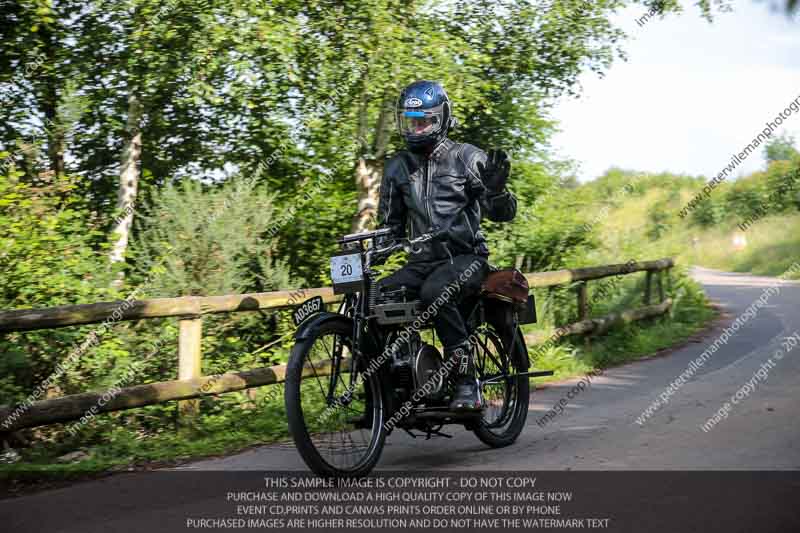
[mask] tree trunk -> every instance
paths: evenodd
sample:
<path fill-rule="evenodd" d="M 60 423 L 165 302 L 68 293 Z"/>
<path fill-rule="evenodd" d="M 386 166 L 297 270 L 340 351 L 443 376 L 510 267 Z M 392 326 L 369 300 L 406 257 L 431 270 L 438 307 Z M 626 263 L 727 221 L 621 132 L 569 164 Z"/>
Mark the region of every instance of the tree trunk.
<path fill-rule="evenodd" d="M 50 171 L 56 176 L 61 176 L 65 174 L 64 157 L 64 147 L 65 139 L 62 125 L 58 123 L 58 96 L 54 87 L 53 89 L 48 91 L 48 105 L 45 111 L 45 124 L 47 139 L 47 148 Z"/>
<path fill-rule="evenodd" d="M 385 156 L 389 135 L 389 122 L 393 109 L 389 96 L 384 96 L 378 118 L 370 155 L 365 154 L 363 150 L 367 144 L 366 137 L 367 100 L 362 101 L 358 134 L 362 152 L 359 156 L 355 170 L 355 178 L 358 195 L 358 201 L 357 212 L 353 219 L 350 232 L 355 233 L 365 231 L 375 226 L 379 201 L 379 193 L 382 176 L 382 160 Z"/>
<path fill-rule="evenodd" d="M 365 231 L 374 225 L 374 220 L 377 215 L 377 210 L 379 198 L 379 190 L 382 174 L 382 168 L 379 160 L 360 157 L 356 165 L 355 174 L 355 179 L 358 192 L 358 203 L 357 212 L 353 219 L 351 228 L 351 232 L 356 233 Z"/>
<path fill-rule="evenodd" d="M 113 244 L 110 256 L 111 263 L 122 262 L 126 252 L 134 216 L 134 208 L 137 195 L 140 175 L 141 147 L 142 141 L 140 123 L 142 112 L 141 104 L 136 93 L 133 90 L 128 99 L 128 114 L 126 127 L 127 139 L 122 153 L 117 204 L 117 215 L 112 233 Z"/>
<path fill-rule="evenodd" d="M 62 176 L 65 171 L 64 161 L 65 141 L 63 126 L 59 119 L 59 78 L 62 74 L 56 69 L 52 72 L 37 72 L 37 69 L 32 69 L 32 77 L 43 77 L 44 85 L 42 99 L 44 113 L 45 117 L 44 124 L 45 135 L 47 143 L 47 154 L 49 162 L 49 170 L 56 176 Z M 58 52 L 53 31 L 48 25 L 42 33 L 44 63 L 54 66 L 58 64 Z"/>

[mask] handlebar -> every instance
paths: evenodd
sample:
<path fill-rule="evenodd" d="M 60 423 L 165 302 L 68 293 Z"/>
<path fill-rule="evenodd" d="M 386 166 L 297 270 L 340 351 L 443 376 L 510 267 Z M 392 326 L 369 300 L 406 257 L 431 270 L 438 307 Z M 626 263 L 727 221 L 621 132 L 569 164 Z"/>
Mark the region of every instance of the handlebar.
<path fill-rule="evenodd" d="M 442 230 L 437 230 L 432 232 L 426 233 L 414 239 L 403 239 L 395 242 L 386 247 L 373 249 L 373 254 L 382 255 L 389 255 L 401 249 L 405 250 L 408 253 L 420 253 L 421 249 L 419 245 L 440 239 L 446 235 L 446 232 Z"/>
<path fill-rule="evenodd" d="M 347 243 L 363 241 L 391 235 L 392 231 L 391 228 L 382 228 L 382 229 L 366 232 L 346 235 L 336 241 L 340 244 L 347 244 Z"/>
<path fill-rule="evenodd" d="M 381 248 L 373 247 L 367 250 L 367 260 L 370 264 L 373 257 L 387 257 L 396 251 L 403 250 L 411 254 L 419 254 L 422 250 L 421 245 L 425 243 L 440 239 L 448 233 L 444 230 L 438 229 L 421 235 L 414 239 L 396 239 L 386 246 Z M 383 228 L 377 230 L 354 234 L 349 234 L 344 236 L 336 241 L 341 245 L 345 245 L 351 243 L 372 240 L 382 237 L 387 237 L 391 236 L 392 232 L 391 228 Z"/>

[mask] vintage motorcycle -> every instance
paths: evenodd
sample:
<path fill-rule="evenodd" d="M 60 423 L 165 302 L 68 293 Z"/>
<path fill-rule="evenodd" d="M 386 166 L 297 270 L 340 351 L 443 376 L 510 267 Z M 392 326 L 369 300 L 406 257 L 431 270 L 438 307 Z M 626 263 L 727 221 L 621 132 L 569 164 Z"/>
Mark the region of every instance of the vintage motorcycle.
<path fill-rule="evenodd" d="M 397 427 L 416 437 L 451 437 L 440 430 L 447 424 L 461 424 L 489 446 L 502 447 L 514 443 L 525 425 L 529 401 L 529 377 L 552 375 L 550 371 L 529 372 L 528 354 L 519 325 L 536 321 L 535 306 L 523 275 L 514 269 L 492 271 L 483 282 L 483 291 L 458 303 L 472 340 L 478 380 L 485 407 L 481 412 L 465 414 L 448 410 L 453 387 L 448 366 L 437 348 L 432 325 L 418 298 L 405 288 L 382 290 L 376 282 L 375 263 L 396 251 L 418 252 L 421 245 L 441 237 L 441 233 L 428 233 L 414 239 L 395 240 L 376 246 L 366 244 L 389 236 L 389 229 L 347 235 L 337 241 L 343 250 L 330 258 L 334 293 L 345 294 L 337 312 L 327 312 L 320 296 L 308 300 L 297 308 L 294 318 L 298 326 L 285 377 L 285 402 L 289 429 L 300 455 L 311 470 L 324 477 L 359 477 L 367 475 L 379 460 L 386 437 Z"/>

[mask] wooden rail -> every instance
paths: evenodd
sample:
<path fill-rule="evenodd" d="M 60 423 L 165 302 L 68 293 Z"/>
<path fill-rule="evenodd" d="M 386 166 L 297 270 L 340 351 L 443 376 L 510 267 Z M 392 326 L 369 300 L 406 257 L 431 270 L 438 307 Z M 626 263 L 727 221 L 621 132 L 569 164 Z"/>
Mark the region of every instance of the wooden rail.
<path fill-rule="evenodd" d="M 193 317 L 209 314 L 283 309 L 292 307 L 313 296 L 321 295 L 326 303 L 341 301 L 341 295 L 334 295 L 330 287 L 248 294 L 202 297 L 184 297 L 126 301 L 117 301 L 63 306 L 41 309 L 31 309 L 0 311 L 0 332 L 25 331 L 98 323 L 111 319 L 122 321 L 170 317 Z M 631 262 L 622 264 L 525 274 L 531 288 L 547 287 L 642 271 L 654 272 L 666 270 L 674 266 L 673 259 L 662 259 L 657 261 Z"/>
<path fill-rule="evenodd" d="M 205 297 L 190 297 L 119 301 L 39 309 L 0 311 L 0 332 L 23 331 L 102 323 L 106 325 L 117 321 L 175 317 L 179 318 L 179 343 L 178 380 L 133 386 L 116 390 L 72 395 L 14 406 L 0 406 L 0 432 L 4 432 L 78 419 L 90 410 L 94 413 L 108 412 L 179 400 L 181 413 L 188 418 L 197 413 L 196 398 L 279 383 L 285 379 L 285 365 L 202 377 L 202 316 L 206 314 L 285 309 L 298 305 L 312 296 L 322 296 L 326 304 L 342 300 L 329 287 L 288 291 Z M 559 328 L 558 338 L 569 335 L 600 334 L 619 322 L 629 322 L 663 314 L 670 308 L 671 301 L 664 298 L 662 275 L 675 265 L 672 259 L 655 260 L 557 271 L 525 274 L 532 288 L 552 287 L 577 282 L 578 322 Z M 603 318 L 588 319 L 586 281 L 625 274 L 646 271 L 645 307 L 612 314 Z M 652 278 L 657 275 L 660 304 L 650 305 Z"/>
<path fill-rule="evenodd" d="M 143 300 L 101 302 L 92 304 L 70 305 L 49 308 L 0 311 L 0 332 L 23 331 L 99 323 L 109 320 L 122 321 L 170 317 L 199 316 L 207 314 L 226 313 L 290 308 L 301 303 L 310 297 L 320 295 L 326 303 L 341 301 L 341 295 L 334 295 L 331 288 L 319 288 L 220 296 L 163 298 Z"/>

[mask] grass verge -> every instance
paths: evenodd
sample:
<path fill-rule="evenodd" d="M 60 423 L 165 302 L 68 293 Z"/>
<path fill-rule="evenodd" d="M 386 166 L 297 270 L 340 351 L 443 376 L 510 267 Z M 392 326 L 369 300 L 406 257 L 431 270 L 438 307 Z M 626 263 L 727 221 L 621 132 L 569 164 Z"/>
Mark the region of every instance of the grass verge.
<path fill-rule="evenodd" d="M 535 379 L 536 384 L 556 381 L 636 360 L 681 343 L 706 327 L 718 314 L 709 304 L 700 286 L 686 275 L 685 270 L 678 269 L 677 279 L 666 294 L 673 299 L 673 305 L 669 312 L 664 316 L 615 327 L 605 335 L 586 343 L 583 338 L 570 338 L 544 351 L 535 361 L 536 368 L 556 371 L 553 376 Z M 617 287 L 616 295 L 609 297 L 607 292 L 601 292 L 605 298 L 596 305 L 592 316 L 599 317 L 611 312 L 640 305 L 636 300 L 642 293 L 642 280 L 632 279 Z"/>

